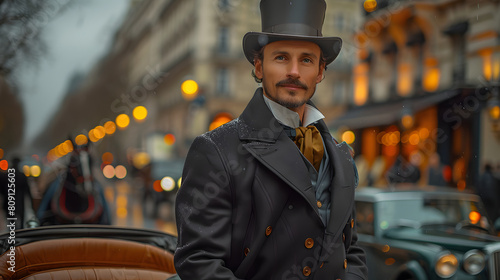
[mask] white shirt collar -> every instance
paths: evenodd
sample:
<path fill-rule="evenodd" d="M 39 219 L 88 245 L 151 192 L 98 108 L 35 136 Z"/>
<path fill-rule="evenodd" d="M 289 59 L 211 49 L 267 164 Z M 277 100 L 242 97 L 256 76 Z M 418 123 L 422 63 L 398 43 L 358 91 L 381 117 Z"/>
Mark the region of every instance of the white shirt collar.
<path fill-rule="evenodd" d="M 288 126 L 292 128 L 296 128 L 300 126 L 300 119 L 299 114 L 285 107 L 263 95 L 266 104 L 273 114 L 276 119 L 282 124 Z M 304 127 L 314 123 L 324 118 L 324 116 L 319 110 L 312 106 L 308 104 L 306 104 L 305 108 L 303 125 Z"/>

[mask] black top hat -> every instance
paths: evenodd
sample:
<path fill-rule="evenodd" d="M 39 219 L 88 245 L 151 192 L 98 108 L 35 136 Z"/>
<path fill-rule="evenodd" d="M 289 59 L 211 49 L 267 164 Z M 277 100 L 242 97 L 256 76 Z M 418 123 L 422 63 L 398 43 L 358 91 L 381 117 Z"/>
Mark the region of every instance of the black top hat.
<path fill-rule="evenodd" d="M 327 65 L 333 61 L 339 53 L 342 45 L 342 40 L 338 37 L 322 37 L 322 27 L 325 15 L 326 5 L 325 0 L 261 0 L 260 4 L 262 27 L 262 32 L 248 32 L 243 39 L 243 50 L 245 55 L 249 62 L 253 64 L 254 54 L 259 51 L 262 47 L 272 42 L 284 40 L 289 40 L 310 41 L 316 43 L 321 49 L 326 60 Z"/>

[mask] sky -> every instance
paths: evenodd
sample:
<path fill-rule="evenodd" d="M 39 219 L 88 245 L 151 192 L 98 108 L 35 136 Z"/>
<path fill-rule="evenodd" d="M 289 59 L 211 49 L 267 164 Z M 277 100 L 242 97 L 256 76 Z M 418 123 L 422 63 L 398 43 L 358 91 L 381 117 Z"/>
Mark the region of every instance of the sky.
<path fill-rule="evenodd" d="M 42 36 L 47 46 L 47 51 L 37 65 L 23 65 L 18 74 L 19 85 L 25 112 L 25 137 L 24 144 L 28 143 L 41 132 L 49 119 L 56 110 L 65 95 L 69 80 L 76 72 L 88 72 L 100 57 L 104 55 L 111 44 L 114 33 L 120 25 L 128 8 L 129 0 L 73 0 L 72 4 L 63 12 L 56 15 L 50 20 L 44 22 Z M 66 3 L 67 0 L 57 0 L 56 3 Z"/>

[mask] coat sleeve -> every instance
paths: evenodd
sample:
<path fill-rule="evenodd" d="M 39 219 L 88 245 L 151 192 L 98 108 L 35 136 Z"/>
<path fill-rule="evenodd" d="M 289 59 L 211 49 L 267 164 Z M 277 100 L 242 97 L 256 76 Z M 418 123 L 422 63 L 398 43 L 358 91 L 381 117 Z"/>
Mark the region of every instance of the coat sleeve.
<path fill-rule="evenodd" d="M 353 280 L 363 280 L 368 279 L 368 270 L 366 264 L 366 259 L 365 252 L 357 244 L 358 237 L 357 236 L 357 230 L 354 222 L 354 228 L 351 229 L 350 245 L 348 247 L 346 256 L 348 265 L 347 275 L 346 279 Z M 353 210 L 352 216 L 355 221 L 355 210 Z"/>
<path fill-rule="evenodd" d="M 358 237 L 357 236 L 357 229 L 356 222 L 351 227 L 350 234 L 350 243 L 347 250 L 347 259 L 349 267 L 348 271 L 348 275 L 347 279 L 352 280 L 361 280 L 368 279 L 368 270 L 366 264 L 366 259 L 365 252 L 357 244 Z M 355 180 L 355 186 L 357 187 L 359 181 L 359 177 L 357 169 L 353 159 L 353 164 Z M 355 222 L 356 220 L 356 215 L 355 211 L 356 207 L 354 205 L 352 212 L 352 218 Z"/>
<path fill-rule="evenodd" d="M 238 279 L 226 265 L 230 260 L 231 237 L 232 227 L 231 223 L 232 207 L 231 192 L 229 184 L 228 167 L 222 159 L 220 151 L 210 138 L 205 135 L 196 138 L 191 147 L 186 159 L 182 179 L 182 185 L 179 190 L 176 199 L 175 207 L 178 237 L 178 244 L 174 258 L 175 267 L 181 279 L 195 279 L 199 280 L 206 279 L 216 280 L 221 279 Z"/>

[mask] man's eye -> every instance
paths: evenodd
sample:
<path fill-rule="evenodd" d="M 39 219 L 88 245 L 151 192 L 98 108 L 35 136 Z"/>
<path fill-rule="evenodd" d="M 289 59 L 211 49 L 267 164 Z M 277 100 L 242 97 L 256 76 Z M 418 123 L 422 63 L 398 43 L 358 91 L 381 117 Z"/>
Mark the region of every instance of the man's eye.
<path fill-rule="evenodd" d="M 312 60 L 308 58 L 305 58 L 302 60 L 306 63 L 312 63 Z"/>
<path fill-rule="evenodd" d="M 274 59 L 279 60 L 285 60 L 285 57 L 283 56 L 278 56 Z"/>

